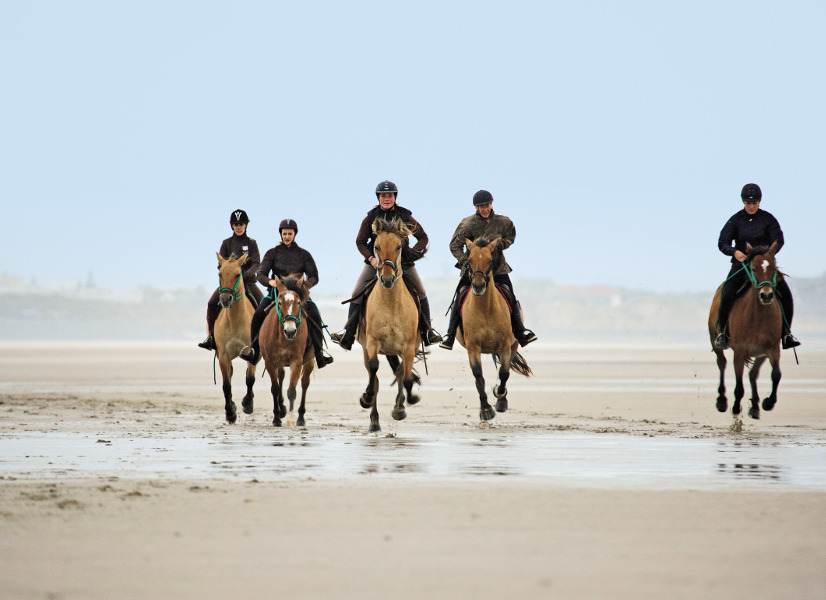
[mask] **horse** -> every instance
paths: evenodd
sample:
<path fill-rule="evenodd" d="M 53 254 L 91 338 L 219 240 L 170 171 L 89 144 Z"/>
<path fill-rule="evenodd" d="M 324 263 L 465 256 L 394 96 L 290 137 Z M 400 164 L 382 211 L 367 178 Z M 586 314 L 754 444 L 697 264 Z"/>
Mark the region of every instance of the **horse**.
<path fill-rule="evenodd" d="M 364 313 L 361 317 L 357 339 L 363 350 L 364 364 L 369 376 L 367 387 L 359 402 L 363 408 L 371 408 L 369 432 L 381 431 L 377 407 L 379 354 L 386 355 L 395 373 L 398 389 L 392 416 L 396 421 L 406 418 L 405 399 L 410 406 L 421 400 L 412 390 L 413 384 L 419 382 L 413 371 L 413 364 L 421 341 L 418 324 L 419 319 L 417 304 L 404 282 L 402 264 L 415 259 L 406 241 L 411 231 L 401 218 L 390 221 L 378 218 L 371 224 L 374 237 L 374 252 L 377 259 L 376 283 L 365 302 Z"/>
<path fill-rule="evenodd" d="M 495 413 L 488 401 L 481 362 L 481 354 L 491 354 L 499 367 L 499 384 L 494 386 L 492 391 L 497 400 L 495 406 L 497 412 L 505 412 L 508 407 L 506 384 L 510 376 L 511 369 L 520 374 L 529 377 L 532 371 L 522 355 L 518 351 L 518 342 L 512 331 L 509 304 L 494 284 L 493 273 L 501 259 L 501 251 L 497 252 L 500 238 L 490 240 L 481 238 L 474 241 L 464 240 L 469 252 L 467 268 L 471 285 L 461 312 L 460 326 L 456 338 L 467 350 L 469 362 L 480 400 L 480 417 L 483 422 L 495 418 Z M 457 297 L 455 302 L 462 302 L 463 298 Z"/>
<path fill-rule="evenodd" d="M 291 276 L 284 278 L 276 278 L 275 301 L 270 307 L 269 313 L 262 324 L 259 336 L 261 355 L 272 383 L 271 390 L 273 397 L 273 426 L 280 427 L 282 418 L 286 416 L 288 425 L 305 426 L 305 402 L 311 374 L 314 368 L 314 357 L 312 345 L 308 343 L 308 322 L 303 316 L 302 305 L 309 299 L 309 291 L 304 285 L 304 278 Z M 289 416 L 286 409 L 282 392 L 286 366 L 290 368 L 290 378 L 287 394 L 289 401 Z M 302 389 L 297 421 L 294 415 L 294 405 L 297 393 L 295 389 L 300 376 Z"/>
<path fill-rule="evenodd" d="M 219 300 L 222 308 L 215 322 L 214 333 L 217 356 L 222 376 L 226 418 L 228 423 L 233 424 L 237 421 L 236 406 L 232 399 L 231 379 L 233 372 L 232 361 L 239 356 L 242 349 L 250 344 L 250 325 L 254 311 L 253 304 L 245 299 L 246 292 L 243 279 L 242 266 L 247 261 L 247 253 L 238 258 L 233 255 L 227 259 L 218 254 L 220 287 Z M 256 365 L 248 364 L 246 368 L 246 382 L 247 392 L 243 399 L 242 405 L 245 413 L 250 414 L 253 409 L 253 387 L 255 380 Z"/>
<path fill-rule="evenodd" d="M 772 367 L 771 375 L 772 387 L 770 395 L 763 400 L 762 408 L 768 411 L 773 409 L 777 400 L 777 390 L 781 377 L 779 365 L 783 318 L 781 307 L 775 297 L 775 289 L 778 276 L 782 277 L 775 263 L 775 255 L 778 245 L 776 241 L 768 248 L 754 248 L 747 243 L 747 257 L 741 267 L 746 270 L 754 293 L 749 290 L 735 301 L 730 314 L 728 326 L 736 379 L 735 398 L 732 413 L 735 417 L 741 413 L 741 400 L 744 395 L 743 373 L 745 364 L 752 364 L 749 374 L 752 394 L 749 416 L 754 419 L 760 419 L 759 397 L 757 387 L 757 381 L 761 365 L 768 358 Z M 721 285 L 717 289 L 710 308 L 708 323 L 710 337 L 720 375 L 716 407 L 719 412 L 727 411 L 727 399 L 725 393 L 724 375 L 727 362 L 723 350 L 714 347 Z"/>

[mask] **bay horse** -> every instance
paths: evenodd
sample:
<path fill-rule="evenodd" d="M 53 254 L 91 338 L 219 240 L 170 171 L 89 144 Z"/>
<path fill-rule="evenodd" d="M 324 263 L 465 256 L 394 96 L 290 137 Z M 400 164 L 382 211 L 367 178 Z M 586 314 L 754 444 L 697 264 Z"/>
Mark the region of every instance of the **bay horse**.
<path fill-rule="evenodd" d="M 470 282 L 470 293 L 465 294 L 465 299 L 457 296 L 456 302 L 464 302 L 460 315 L 461 326 L 457 331 L 457 339 L 467 350 L 469 362 L 480 400 L 480 417 L 483 422 L 495 418 L 495 412 L 488 402 L 481 360 L 481 354 L 491 354 L 499 367 L 499 383 L 491 389 L 497 400 L 495 406 L 497 412 L 505 412 L 508 407 L 506 384 L 509 378 L 511 369 L 527 377 L 533 373 L 518 350 L 518 342 L 512 332 L 509 303 L 493 282 L 493 274 L 502 256 L 498 250 L 499 238 L 491 240 L 480 238 L 475 241 L 465 240 L 469 255 L 467 266 Z"/>
<path fill-rule="evenodd" d="M 243 279 L 242 266 L 247 260 L 247 253 L 238 258 L 233 255 L 226 259 L 216 252 L 219 263 L 219 301 L 222 308 L 215 322 L 214 330 L 217 358 L 222 375 L 226 417 L 227 423 L 234 424 L 237 419 L 236 406 L 232 399 L 231 379 L 233 372 L 232 361 L 239 356 L 242 349 L 250 344 L 250 326 L 254 310 L 252 303 L 245 298 L 246 292 Z M 256 365 L 246 364 L 246 382 L 247 392 L 243 399 L 242 405 L 245 413 L 251 413 L 253 405 L 253 387 L 255 380 Z"/>
<path fill-rule="evenodd" d="M 416 302 L 404 282 L 402 264 L 414 259 L 406 240 L 412 232 L 402 219 L 386 220 L 378 218 L 371 224 L 374 237 L 374 252 L 377 259 L 376 283 L 366 300 L 357 338 L 363 349 L 364 364 L 369 376 L 367 388 L 360 400 L 362 408 L 371 408 L 369 432 L 381 431 L 377 407 L 379 354 L 386 355 L 395 372 L 398 389 L 392 416 L 396 420 L 406 419 L 405 400 L 412 406 L 421 399 L 412 392 L 413 383 L 418 381 L 413 372 L 413 364 L 421 341 L 418 324 L 419 318 Z"/>
<path fill-rule="evenodd" d="M 757 381 L 761 365 L 768 358 L 772 367 L 771 375 L 772 387 L 770 395 L 763 400 L 762 409 L 769 411 L 775 406 L 777 399 L 777 390 L 781 377 L 779 365 L 783 318 L 782 310 L 775 296 L 776 279 L 783 276 L 777 268 L 774 258 L 778 245 L 776 241 L 768 248 L 754 248 L 747 243 L 747 257 L 742 266 L 746 271 L 754 293 L 750 289 L 736 300 L 731 311 L 728 325 L 730 344 L 733 354 L 736 383 L 734 394 L 736 398 L 731 413 L 736 416 L 741 413 L 741 400 L 744 395 L 743 373 L 745 364 L 752 364 L 749 374 L 752 395 L 749 416 L 754 419 L 760 419 L 759 395 L 757 388 Z M 727 362 L 723 349 L 714 348 L 721 285 L 717 290 L 711 305 L 708 323 L 712 347 L 716 355 L 720 375 L 716 407 L 721 413 L 727 410 L 724 377 Z"/>
<path fill-rule="evenodd" d="M 271 390 L 273 397 L 273 426 L 280 427 L 285 416 L 289 425 L 305 426 L 305 402 L 311 374 L 314 368 L 314 355 L 312 345 L 308 343 L 308 323 L 302 307 L 309 297 L 309 291 L 304 285 L 303 276 L 291 276 L 282 279 L 277 277 L 275 291 L 276 298 L 262 324 L 259 336 L 261 354 L 271 381 Z M 287 394 L 289 401 L 289 415 L 284 405 L 283 388 L 286 366 L 291 370 Z M 300 377 L 302 389 L 297 421 L 294 415 L 294 405 L 297 394 L 296 387 Z"/>

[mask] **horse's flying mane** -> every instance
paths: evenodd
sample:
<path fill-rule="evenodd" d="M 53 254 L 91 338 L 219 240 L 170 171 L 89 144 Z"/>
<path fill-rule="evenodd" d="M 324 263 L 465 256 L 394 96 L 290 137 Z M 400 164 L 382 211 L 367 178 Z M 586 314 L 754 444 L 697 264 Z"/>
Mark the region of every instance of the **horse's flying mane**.
<path fill-rule="evenodd" d="M 309 291 L 303 283 L 299 284 L 302 278 L 302 274 L 292 273 L 280 279 L 285 288 L 291 291 L 298 293 L 302 302 L 307 300 L 309 297 Z"/>
<path fill-rule="evenodd" d="M 420 252 L 412 250 L 409 245 L 408 235 L 412 235 L 413 231 L 404 220 L 398 219 L 388 220 L 377 216 L 372 225 L 372 230 L 374 235 L 384 232 L 400 235 L 402 240 L 402 264 L 411 264 L 415 261 L 423 257 L 427 250 L 426 248 Z"/>

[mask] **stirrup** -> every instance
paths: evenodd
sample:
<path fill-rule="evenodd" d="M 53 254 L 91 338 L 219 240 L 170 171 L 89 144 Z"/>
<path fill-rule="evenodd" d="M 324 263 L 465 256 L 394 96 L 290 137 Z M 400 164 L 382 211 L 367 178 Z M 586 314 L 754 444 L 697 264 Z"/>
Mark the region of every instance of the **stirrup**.
<path fill-rule="evenodd" d="M 789 349 L 797 347 L 801 345 L 801 342 L 798 340 L 789 332 L 783 336 L 782 341 L 782 349 Z"/>
<path fill-rule="evenodd" d="M 455 336 L 451 336 L 448 334 L 444 336 L 444 337 L 439 344 L 439 347 L 444 349 L 451 350 L 453 349 L 454 342 L 455 340 Z"/>
<path fill-rule="evenodd" d="M 330 336 L 332 341 L 337 344 L 342 348 L 348 351 L 352 349 L 353 341 L 348 339 L 346 333 L 332 333 Z"/>
<path fill-rule="evenodd" d="M 332 356 L 328 355 L 322 352 L 316 357 L 316 363 L 318 368 L 324 368 L 325 366 L 334 362 L 334 358 Z"/>
<path fill-rule="evenodd" d="M 443 338 L 435 330 L 431 329 L 426 332 L 424 340 L 426 347 L 435 343 L 441 343 Z"/>
<path fill-rule="evenodd" d="M 211 351 L 216 350 L 214 339 L 212 335 L 208 335 L 206 339 L 202 342 L 197 345 L 200 347 Z"/>
<path fill-rule="evenodd" d="M 530 343 L 537 340 L 537 337 L 531 330 L 525 329 L 520 337 L 519 342 L 520 346 L 524 347 Z"/>

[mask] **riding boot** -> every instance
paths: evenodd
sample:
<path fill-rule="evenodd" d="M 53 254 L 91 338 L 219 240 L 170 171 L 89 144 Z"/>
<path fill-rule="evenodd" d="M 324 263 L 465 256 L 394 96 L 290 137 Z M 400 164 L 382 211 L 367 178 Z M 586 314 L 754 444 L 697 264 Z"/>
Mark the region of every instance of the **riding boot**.
<path fill-rule="evenodd" d="M 460 304 L 465 288 L 460 288 L 460 289 L 452 306 L 449 320 L 448 329 L 439 346 L 445 349 L 452 350 L 458 328 L 460 317 Z"/>
<path fill-rule="evenodd" d="M 794 305 L 792 295 L 785 278 L 778 280 L 777 287 L 777 296 L 781 307 L 784 324 L 783 322 L 782 336 L 781 340 L 783 349 L 787 349 L 794 348 L 801 345 L 801 342 L 795 338 L 790 331 L 791 325 L 794 315 Z"/>
<path fill-rule="evenodd" d="M 262 325 L 266 317 L 266 309 L 273 301 L 269 296 L 265 296 L 259 304 L 251 320 L 250 331 L 251 345 L 243 349 L 239 355 L 242 359 L 253 364 L 257 364 L 260 359 L 259 332 Z"/>
<path fill-rule="evenodd" d="M 536 335 L 530 330 L 525 328 L 522 319 L 521 310 L 521 306 L 519 302 L 515 301 L 511 315 L 511 323 L 514 335 L 522 347 L 523 347 L 537 339 Z"/>
<path fill-rule="evenodd" d="M 422 338 L 425 346 L 428 346 L 434 343 L 440 342 L 442 338 L 438 333 L 433 330 L 431 320 L 429 302 L 427 298 L 420 299 L 421 314 L 423 322 L 421 328 L 423 333 Z"/>
<path fill-rule="evenodd" d="M 208 335 L 204 341 L 198 344 L 199 347 L 213 351 L 217 349 L 214 340 L 214 325 L 221 308 L 219 304 L 211 302 L 208 305 L 206 318 L 208 330 Z"/>
<path fill-rule="evenodd" d="M 350 303 L 348 311 L 348 318 L 344 334 L 336 333 L 331 334 L 331 340 L 345 350 L 350 351 L 355 340 L 356 331 L 358 327 L 358 318 L 357 314 L 359 310 L 360 305 L 355 303 Z"/>
<path fill-rule="evenodd" d="M 313 301 L 308 301 L 305 306 L 308 317 L 308 332 L 310 336 L 318 368 L 320 369 L 333 362 L 333 357 L 324 353 L 323 348 L 324 343 L 323 336 L 323 331 L 321 327 L 322 322 L 319 310 Z"/>
<path fill-rule="evenodd" d="M 712 346 L 716 349 L 723 350 L 729 349 L 729 337 L 727 328 L 730 306 L 725 306 L 723 302 L 721 301 L 717 319 L 716 332 L 716 336 Z"/>
<path fill-rule="evenodd" d="M 257 364 L 260 359 L 260 349 L 258 337 L 256 336 L 251 343 L 251 345 L 246 347 L 240 352 L 239 357 L 248 362 L 252 364 Z"/>

